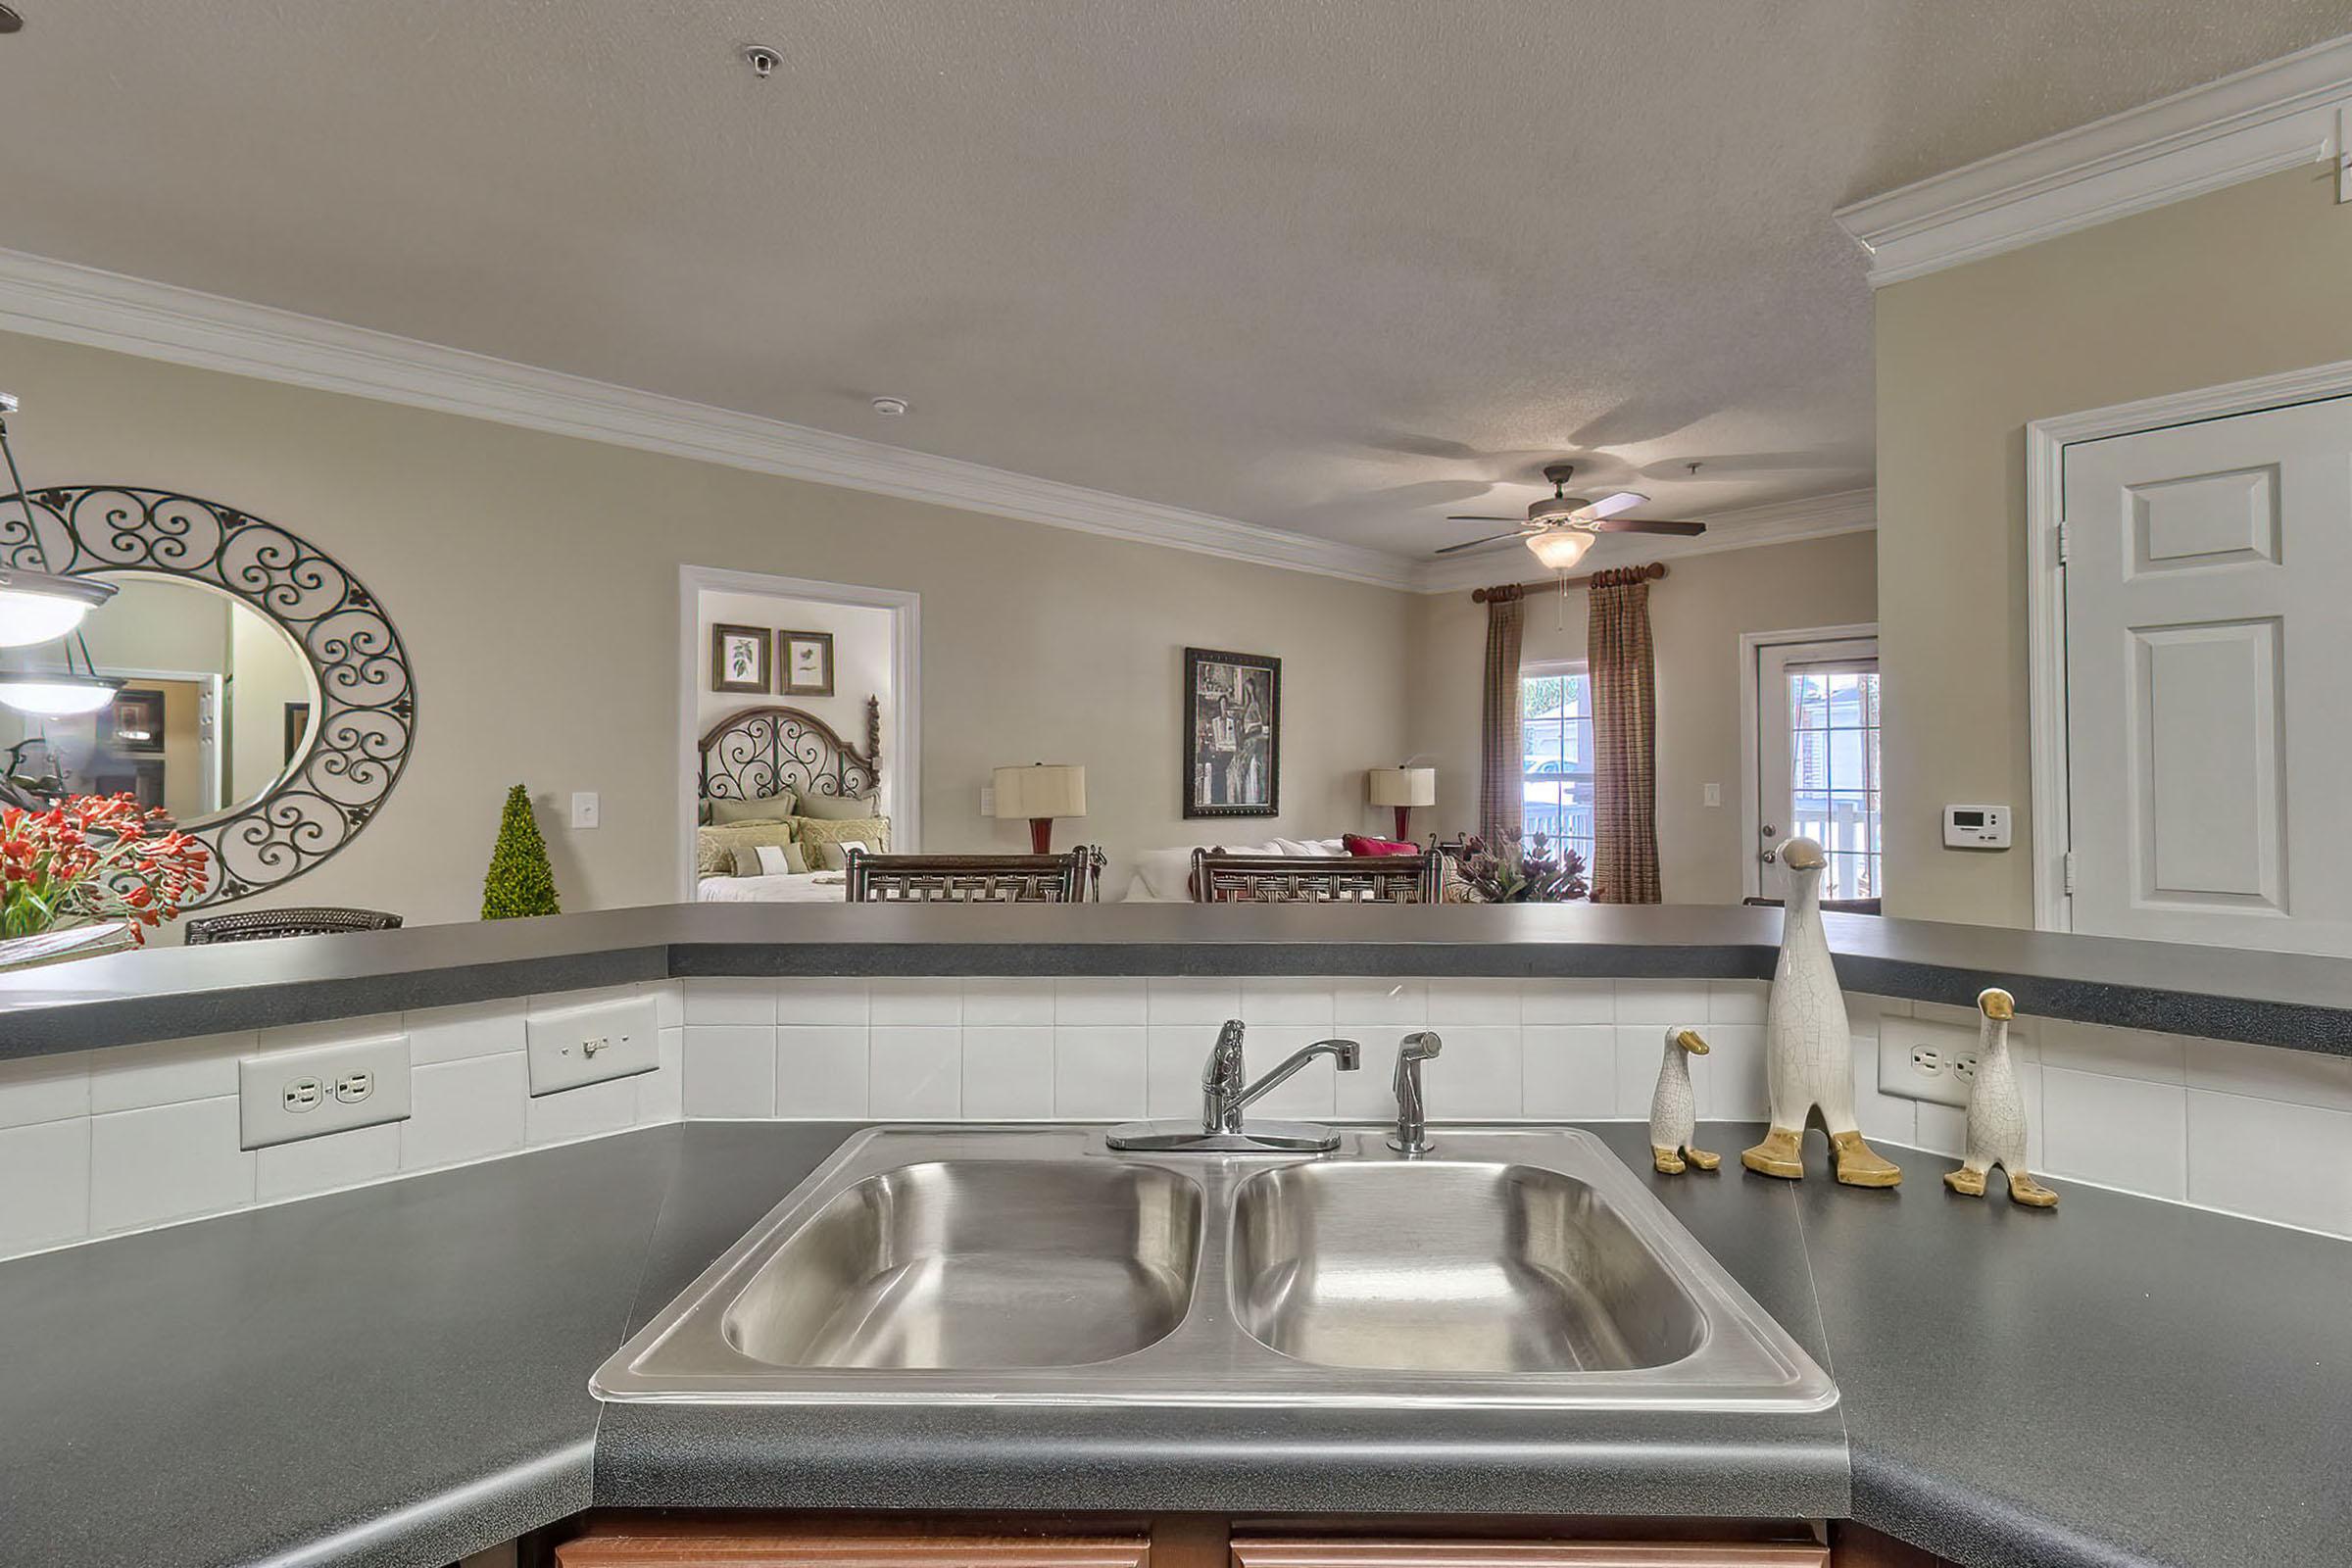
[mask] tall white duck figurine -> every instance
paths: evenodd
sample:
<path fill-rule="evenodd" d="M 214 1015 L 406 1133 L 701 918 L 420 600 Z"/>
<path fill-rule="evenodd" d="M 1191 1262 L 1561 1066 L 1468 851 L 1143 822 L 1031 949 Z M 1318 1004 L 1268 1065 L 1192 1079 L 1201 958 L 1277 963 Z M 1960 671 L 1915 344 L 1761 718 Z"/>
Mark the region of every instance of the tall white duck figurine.
<path fill-rule="evenodd" d="M 1766 1043 L 1770 1126 L 1766 1139 L 1741 1153 L 1741 1164 L 1764 1175 L 1801 1180 L 1802 1134 L 1808 1118 L 1817 1108 L 1834 1151 L 1836 1178 L 1840 1184 L 1877 1188 L 1899 1185 L 1901 1169 L 1867 1147 L 1855 1116 L 1850 1031 L 1820 914 L 1820 885 L 1827 858 L 1818 842 L 1796 836 L 1781 846 L 1777 857 L 1789 878 L 1782 948 L 1769 999 Z"/>
<path fill-rule="evenodd" d="M 1990 1168 L 1999 1164 L 2006 1177 L 2009 1196 L 2015 1203 L 2041 1208 L 2055 1207 L 2059 1194 L 2035 1181 L 2026 1167 L 2028 1127 L 2024 1102 L 2008 1051 L 2008 1025 L 2014 1014 L 2014 1000 L 2007 991 L 1988 987 L 1976 1000 L 1981 1014 L 1979 1054 L 1967 1110 L 1964 1165 L 1942 1177 L 1947 1188 L 1968 1196 L 1984 1197 Z"/>
<path fill-rule="evenodd" d="M 1654 1168 L 1662 1174 L 1681 1174 L 1687 1163 L 1702 1170 L 1715 1170 L 1720 1162 L 1720 1155 L 1691 1147 L 1695 1126 L 1695 1099 L 1689 1069 L 1689 1056 L 1708 1054 L 1710 1048 L 1696 1030 L 1676 1024 L 1667 1028 L 1662 1065 L 1652 1101 L 1649 1123 Z"/>

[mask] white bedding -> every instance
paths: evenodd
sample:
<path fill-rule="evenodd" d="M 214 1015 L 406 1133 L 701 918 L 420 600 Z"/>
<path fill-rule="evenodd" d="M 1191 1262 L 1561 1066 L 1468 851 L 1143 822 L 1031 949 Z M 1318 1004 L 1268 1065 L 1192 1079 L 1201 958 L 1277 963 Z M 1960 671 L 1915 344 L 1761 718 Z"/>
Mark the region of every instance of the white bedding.
<path fill-rule="evenodd" d="M 697 895 L 701 902 L 840 903 L 846 901 L 846 874 L 840 870 L 781 875 L 705 877 L 698 880 Z"/>

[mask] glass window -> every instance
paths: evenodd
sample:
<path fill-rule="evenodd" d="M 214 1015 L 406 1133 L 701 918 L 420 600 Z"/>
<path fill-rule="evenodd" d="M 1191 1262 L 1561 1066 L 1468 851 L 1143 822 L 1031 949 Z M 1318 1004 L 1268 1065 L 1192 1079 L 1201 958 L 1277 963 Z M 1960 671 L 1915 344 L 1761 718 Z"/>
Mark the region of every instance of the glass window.
<path fill-rule="evenodd" d="M 1530 837 L 1539 830 L 1555 842 L 1563 842 L 1583 858 L 1589 876 L 1593 851 L 1592 712 L 1588 675 L 1581 667 L 1526 675 L 1522 677 L 1523 829 Z"/>
<path fill-rule="evenodd" d="M 1879 677 L 1875 664 L 1792 668 L 1788 674 L 1791 717 L 1791 825 L 1795 833 L 1819 841 L 1829 858 L 1821 895 L 1826 899 L 1870 899 L 1884 896 Z"/>

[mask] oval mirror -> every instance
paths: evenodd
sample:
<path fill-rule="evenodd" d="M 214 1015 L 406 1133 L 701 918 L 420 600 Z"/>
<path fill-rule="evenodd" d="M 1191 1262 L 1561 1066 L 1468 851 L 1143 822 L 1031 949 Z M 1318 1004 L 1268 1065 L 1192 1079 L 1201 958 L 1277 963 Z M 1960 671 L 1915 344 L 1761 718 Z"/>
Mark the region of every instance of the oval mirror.
<path fill-rule="evenodd" d="M 91 573 L 115 583 L 119 592 L 82 628 L 98 674 L 123 682 L 111 704 L 87 714 L 40 718 L 0 706 L 0 753 L 16 753 L 21 765 L 32 750 L 44 747 L 68 790 L 76 794 L 133 794 L 142 806 L 164 808 L 181 827 L 197 827 L 262 800 L 293 769 L 307 749 L 318 703 L 318 686 L 302 650 L 281 627 L 244 603 L 204 584 L 149 575 Z"/>

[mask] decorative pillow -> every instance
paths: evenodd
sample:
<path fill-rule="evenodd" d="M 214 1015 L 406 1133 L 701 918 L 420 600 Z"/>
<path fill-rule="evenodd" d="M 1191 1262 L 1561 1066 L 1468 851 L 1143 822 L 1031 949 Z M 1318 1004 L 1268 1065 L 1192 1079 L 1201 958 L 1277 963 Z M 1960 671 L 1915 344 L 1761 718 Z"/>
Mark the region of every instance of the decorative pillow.
<path fill-rule="evenodd" d="M 782 795 L 742 800 L 718 799 L 708 802 L 710 825 L 725 826 L 754 821 L 785 821 L 795 814 L 793 797 L 788 793 Z"/>
<path fill-rule="evenodd" d="M 823 867 L 829 871 L 847 871 L 849 853 L 855 850 L 870 854 L 875 853 L 871 845 L 859 840 L 853 839 L 820 843 L 812 847 L 820 857 Z"/>
<path fill-rule="evenodd" d="M 790 814 L 825 821 L 872 820 L 876 817 L 877 794 L 844 797 L 794 792 L 798 808 Z"/>
<path fill-rule="evenodd" d="M 888 853 L 890 849 L 890 821 L 885 817 L 834 820 L 804 817 L 795 817 L 792 824 L 811 868 L 840 869 L 846 862 L 824 854 L 824 845 L 861 843 L 872 853 Z"/>
<path fill-rule="evenodd" d="M 791 820 L 779 821 L 750 821 L 729 825 L 698 828 L 696 836 L 696 875 L 704 877 L 735 875 L 735 850 L 764 844 L 781 846 L 793 842 L 796 830 Z"/>
<path fill-rule="evenodd" d="M 1175 903 L 1190 897 L 1188 892 L 1192 848 L 1184 846 L 1143 851 L 1136 857 L 1136 875 L 1150 900 Z"/>
<path fill-rule="evenodd" d="M 1412 843 L 1369 837 L 1356 834 L 1347 834 L 1341 839 L 1348 855 L 1363 857 L 1390 857 L 1421 854 L 1421 847 Z"/>
<path fill-rule="evenodd" d="M 739 876 L 805 874 L 808 869 L 802 846 L 796 842 L 780 844 L 738 845 L 733 852 L 734 875 Z"/>

